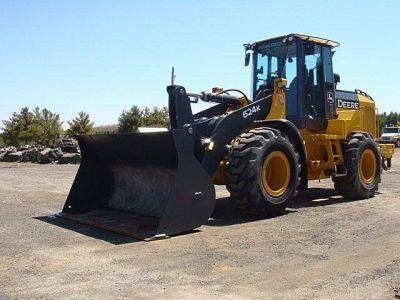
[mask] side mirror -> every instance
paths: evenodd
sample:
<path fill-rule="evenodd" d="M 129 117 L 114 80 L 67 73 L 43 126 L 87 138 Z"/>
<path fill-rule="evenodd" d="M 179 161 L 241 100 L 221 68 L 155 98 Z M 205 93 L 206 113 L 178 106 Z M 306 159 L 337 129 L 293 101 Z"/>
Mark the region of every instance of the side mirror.
<path fill-rule="evenodd" d="M 339 83 L 340 81 L 340 75 L 336 73 L 334 73 L 334 80 L 335 84 Z"/>
<path fill-rule="evenodd" d="M 245 61 L 244 65 L 247 66 L 249 65 L 250 59 L 250 52 L 246 52 L 245 55 Z"/>

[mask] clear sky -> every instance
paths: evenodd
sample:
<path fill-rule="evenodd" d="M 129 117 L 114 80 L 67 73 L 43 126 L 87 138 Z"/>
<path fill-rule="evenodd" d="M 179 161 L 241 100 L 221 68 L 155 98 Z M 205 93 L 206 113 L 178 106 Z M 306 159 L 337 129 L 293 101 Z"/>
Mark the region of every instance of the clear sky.
<path fill-rule="evenodd" d="M 8 119 L 11 113 L 25 106 L 46 108 L 59 114 L 64 122 L 72 119 L 81 110 L 88 112 L 97 125 L 115 124 L 123 109 L 128 109 L 133 105 L 154 107 L 167 105 L 166 87 L 170 81 L 170 68 L 175 65 L 177 84 L 184 85 L 189 92 L 209 91 L 214 85 L 226 88 L 238 88 L 248 93 L 250 84 L 250 69 L 243 66 L 244 52 L 241 44 L 275 36 L 295 32 L 330 38 L 341 43 L 334 57 L 334 70 L 341 75 L 340 89 L 362 89 L 374 98 L 380 111 L 400 111 L 400 0 L 330 1 L 254 1 L 218 1 L 214 0 L 184 1 L 118 1 L 38 0 L 32 1 L 0 0 L 0 120 Z"/>

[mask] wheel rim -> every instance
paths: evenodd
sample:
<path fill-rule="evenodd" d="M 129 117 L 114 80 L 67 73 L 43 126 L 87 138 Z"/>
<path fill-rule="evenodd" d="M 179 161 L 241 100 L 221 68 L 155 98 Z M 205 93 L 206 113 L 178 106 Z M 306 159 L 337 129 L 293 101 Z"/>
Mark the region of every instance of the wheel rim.
<path fill-rule="evenodd" d="M 268 194 L 274 197 L 278 197 L 284 194 L 288 187 L 290 179 L 290 165 L 287 156 L 283 153 L 279 151 L 274 151 L 268 154 L 263 163 L 262 170 L 262 183 L 265 190 Z"/>
<path fill-rule="evenodd" d="M 376 176 L 377 164 L 376 157 L 374 153 L 371 149 L 366 149 L 362 154 L 360 159 L 359 166 L 359 172 L 361 180 L 366 184 L 368 184 L 372 183 Z"/>

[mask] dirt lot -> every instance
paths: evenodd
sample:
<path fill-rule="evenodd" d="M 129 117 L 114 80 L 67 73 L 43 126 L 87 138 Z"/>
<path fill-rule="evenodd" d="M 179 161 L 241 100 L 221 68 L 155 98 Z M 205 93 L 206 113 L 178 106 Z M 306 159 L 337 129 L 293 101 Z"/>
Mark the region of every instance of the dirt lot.
<path fill-rule="evenodd" d="M 349 201 L 336 195 L 329 180 L 312 183 L 309 191 L 300 195 L 294 208 L 284 216 L 261 220 L 250 219 L 233 211 L 228 200 L 228 194 L 224 188 L 217 188 L 218 197 L 214 219 L 194 233 L 177 236 L 167 240 L 143 242 L 52 217 L 63 205 L 78 166 L 64 165 L 44 165 L 0 162 L 0 298 L 144 298 L 148 297 L 167 298 L 337 298 L 395 299 L 395 289 L 400 287 L 400 152 L 396 155 L 392 170 L 384 173 L 379 194 L 371 199 L 360 201 Z"/>

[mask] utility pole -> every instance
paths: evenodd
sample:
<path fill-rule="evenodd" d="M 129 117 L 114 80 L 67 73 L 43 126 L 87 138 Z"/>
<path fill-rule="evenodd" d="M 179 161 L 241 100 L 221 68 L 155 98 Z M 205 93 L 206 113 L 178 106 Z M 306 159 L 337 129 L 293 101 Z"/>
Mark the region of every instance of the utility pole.
<path fill-rule="evenodd" d="M 171 74 L 171 85 L 174 85 L 175 78 L 176 78 L 174 70 L 174 67 L 172 67 Z"/>

